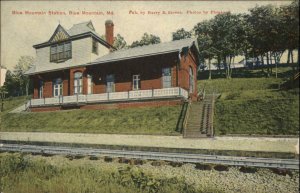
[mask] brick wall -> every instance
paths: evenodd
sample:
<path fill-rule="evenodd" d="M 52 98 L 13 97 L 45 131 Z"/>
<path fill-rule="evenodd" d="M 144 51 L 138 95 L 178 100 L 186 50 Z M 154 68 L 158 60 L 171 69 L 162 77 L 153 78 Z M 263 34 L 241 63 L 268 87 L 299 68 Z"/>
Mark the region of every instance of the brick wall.
<path fill-rule="evenodd" d="M 194 77 L 194 92 L 190 94 L 190 98 L 191 96 L 192 100 L 196 100 L 197 96 L 197 63 L 194 56 L 192 52 L 189 51 L 186 55 L 182 54 L 181 56 L 179 72 L 179 87 L 181 87 L 189 91 L 189 71 L 190 67 L 192 68 Z"/>
<path fill-rule="evenodd" d="M 38 98 L 38 94 L 39 82 L 41 79 L 44 83 L 43 92 L 43 97 L 47 98 L 52 97 L 53 97 L 53 80 L 57 78 L 61 78 L 63 82 L 63 94 L 64 96 L 68 96 L 70 92 L 69 79 L 69 70 L 65 70 L 63 71 L 53 72 L 45 73 L 37 75 L 31 76 L 31 77 L 33 80 L 34 91 L 33 98 Z"/>
<path fill-rule="evenodd" d="M 170 54 L 167 55 L 147 57 L 140 59 L 135 59 L 127 60 L 120 62 L 114 62 L 106 64 L 102 64 L 95 66 L 87 66 L 87 73 L 93 75 L 93 92 L 94 94 L 106 92 L 106 75 L 111 74 L 115 74 L 115 91 L 119 92 L 132 90 L 132 83 L 133 75 L 140 74 L 141 82 L 141 90 L 152 89 L 157 89 L 162 88 L 162 67 L 171 67 L 172 71 L 172 86 L 176 87 L 176 65 L 175 61 L 177 56 L 176 54 Z"/>
<path fill-rule="evenodd" d="M 178 53 L 167 54 L 136 59 L 126 60 L 123 61 L 76 68 L 72 68 L 68 70 L 46 73 L 31 77 L 34 79 L 34 98 L 38 98 L 38 88 L 39 80 L 44 80 L 44 97 L 53 97 L 53 80 L 56 78 L 63 78 L 63 96 L 73 95 L 74 91 L 74 72 L 83 72 L 83 94 L 87 94 L 87 73 L 93 76 L 93 94 L 106 93 L 106 76 L 109 74 L 115 74 L 115 92 L 129 91 L 132 90 L 132 81 L 133 75 L 139 74 L 141 79 L 140 83 L 141 85 L 140 89 L 142 90 L 162 88 L 162 68 L 169 67 L 171 68 L 172 82 L 173 87 L 179 86 L 189 91 L 189 69 L 191 66 L 195 78 L 194 87 L 194 91 L 191 95 L 194 100 L 197 94 L 197 68 L 195 59 L 192 53 L 188 52 L 186 55 L 182 55 L 181 58 L 180 65 L 178 65 Z"/>

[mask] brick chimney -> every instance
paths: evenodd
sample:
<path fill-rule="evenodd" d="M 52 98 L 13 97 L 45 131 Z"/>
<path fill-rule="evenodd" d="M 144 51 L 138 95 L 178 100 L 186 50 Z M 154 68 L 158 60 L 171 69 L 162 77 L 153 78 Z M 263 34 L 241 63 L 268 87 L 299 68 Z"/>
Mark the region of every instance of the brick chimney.
<path fill-rule="evenodd" d="M 107 42 L 111 45 L 113 45 L 114 41 L 114 32 L 113 34 L 114 25 L 112 20 L 106 20 L 105 25 L 105 30 L 106 28 L 105 32 L 106 42 Z"/>

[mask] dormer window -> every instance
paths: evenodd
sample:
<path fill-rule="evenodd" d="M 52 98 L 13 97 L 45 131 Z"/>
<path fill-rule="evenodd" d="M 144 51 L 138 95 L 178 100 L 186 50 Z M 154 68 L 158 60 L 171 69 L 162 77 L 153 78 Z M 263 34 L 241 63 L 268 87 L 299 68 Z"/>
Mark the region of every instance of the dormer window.
<path fill-rule="evenodd" d="M 71 42 L 64 42 L 66 43 L 61 43 L 53 45 L 50 48 L 50 62 L 62 62 L 72 58 Z"/>
<path fill-rule="evenodd" d="M 97 43 L 96 39 L 93 38 L 92 41 L 92 53 L 99 55 L 98 54 L 98 41 Z"/>

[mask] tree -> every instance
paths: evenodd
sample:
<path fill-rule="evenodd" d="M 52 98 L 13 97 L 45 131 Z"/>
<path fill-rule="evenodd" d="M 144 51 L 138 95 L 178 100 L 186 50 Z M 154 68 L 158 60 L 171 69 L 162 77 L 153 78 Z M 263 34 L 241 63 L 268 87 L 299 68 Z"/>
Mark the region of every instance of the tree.
<path fill-rule="evenodd" d="M 194 33 L 196 34 L 199 47 L 200 61 L 201 63 L 205 64 L 205 59 L 208 59 L 209 77 L 210 80 L 211 78 L 211 60 L 217 55 L 214 51 L 210 51 L 210 47 L 211 49 L 213 46 L 213 44 L 211 36 L 212 31 L 211 24 L 211 20 L 209 21 L 204 21 L 200 23 L 197 24 L 193 29 Z"/>
<path fill-rule="evenodd" d="M 26 74 L 25 76 L 25 72 L 29 70 L 29 69 L 32 65 L 34 61 L 34 58 L 31 56 L 21 56 L 18 62 L 18 63 L 14 68 L 14 73 L 16 77 L 18 84 L 19 82 L 19 86 L 21 94 L 22 95 L 24 95 L 25 92 L 27 97 L 28 96 L 29 86 L 30 79 L 29 78 Z"/>
<path fill-rule="evenodd" d="M 235 56 L 242 54 L 246 43 L 245 21 L 241 14 L 233 14 L 229 13 L 219 14 L 214 18 L 208 21 L 204 21 L 197 24 L 193 29 L 198 38 L 198 42 L 200 50 L 200 52 L 204 58 L 208 59 L 210 64 L 210 60 L 214 57 L 216 57 L 218 61 L 218 67 L 220 68 L 221 64 L 220 64 L 222 60 L 226 75 L 227 78 L 231 78 L 232 70 L 231 65 L 234 61 Z"/>
<path fill-rule="evenodd" d="M 191 38 L 192 34 L 191 32 L 187 31 L 183 28 L 179 29 L 175 32 L 172 33 L 172 38 L 173 42 L 174 40 L 178 40 L 182 39 Z"/>
<path fill-rule="evenodd" d="M 18 96 L 26 94 L 28 96 L 29 93 L 30 81 L 29 77 L 24 73 L 29 70 L 29 69 L 32 65 L 34 60 L 33 57 L 29 56 L 21 56 L 19 60 L 17 65 L 14 68 L 13 72 L 12 73 L 9 69 L 6 74 L 6 79 L 4 85 L 7 91 L 9 96 Z"/>
<path fill-rule="evenodd" d="M 280 17 L 281 22 L 282 32 L 280 32 L 284 35 L 280 38 L 282 38 L 282 46 L 284 46 L 284 48 L 288 50 L 288 56 L 287 63 L 294 62 L 293 59 L 293 50 L 297 49 L 298 51 L 298 62 L 299 60 L 299 2 L 295 0 L 289 5 L 285 5 L 280 7 L 278 13 Z"/>
<path fill-rule="evenodd" d="M 117 34 L 117 35 L 114 39 L 114 43 L 113 45 L 117 50 L 129 48 L 127 46 L 127 43 L 123 37 L 119 34 Z"/>
<path fill-rule="evenodd" d="M 132 48 L 134 47 L 148 45 L 152 44 L 156 44 L 161 43 L 161 41 L 159 37 L 152 34 L 144 33 L 140 41 L 134 41 L 131 45 L 130 47 Z"/>
<path fill-rule="evenodd" d="M 7 92 L 5 87 L 4 86 L 0 86 L 0 91 L 1 105 L 0 112 L 3 112 L 4 108 L 4 103 L 5 95 L 9 92 Z"/>
<path fill-rule="evenodd" d="M 6 92 L 7 91 L 9 96 L 15 96 L 19 95 L 19 84 L 16 79 L 15 75 L 9 70 L 8 70 L 6 74 L 5 82 L 4 83 L 4 87 L 6 88 Z"/>

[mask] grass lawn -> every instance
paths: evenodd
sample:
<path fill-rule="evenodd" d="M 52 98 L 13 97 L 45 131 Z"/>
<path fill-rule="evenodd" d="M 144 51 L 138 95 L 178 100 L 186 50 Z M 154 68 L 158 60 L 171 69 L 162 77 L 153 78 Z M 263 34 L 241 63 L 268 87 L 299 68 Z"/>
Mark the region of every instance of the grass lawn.
<path fill-rule="evenodd" d="M 2 119 L 0 127 L 2 131 L 28 131 L 51 132 L 72 132 L 95 133 L 106 133 L 129 134 L 141 134 L 176 135 L 180 135 L 181 128 L 177 128 L 177 124 L 181 111 L 181 105 L 178 106 L 152 107 L 112 110 L 75 110 L 55 112 L 29 113 L 12 114 L 5 112 L 1 115 Z"/>
<path fill-rule="evenodd" d="M 287 80 L 293 73 L 292 67 L 278 67 L 278 78 L 275 78 L 274 75 L 268 78 L 264 77 L 265 76 L 261 69 L 255 70 L 248 70 L 246 69 L 240 70 L 234 74 L 232 79 L 226 79 L 216 72 L 212 74 L 213 80 L 198 80 L 198 86 L 201 90 L 204 87 L 207 93 L 220 93 L 221 95 L 216 104 L 214 120 L 214 127 L 216 135 L 233 134 L 247 134 L 280 135 L 299 135 L 299 88 L 294 89 L 287 91 L 282 91 L 278 89 L 280 84 Z M 208 73 L 203 73 L 201 77 L 205 77 Z M 241 78 L 241 73 L 245 77 Z"/>

